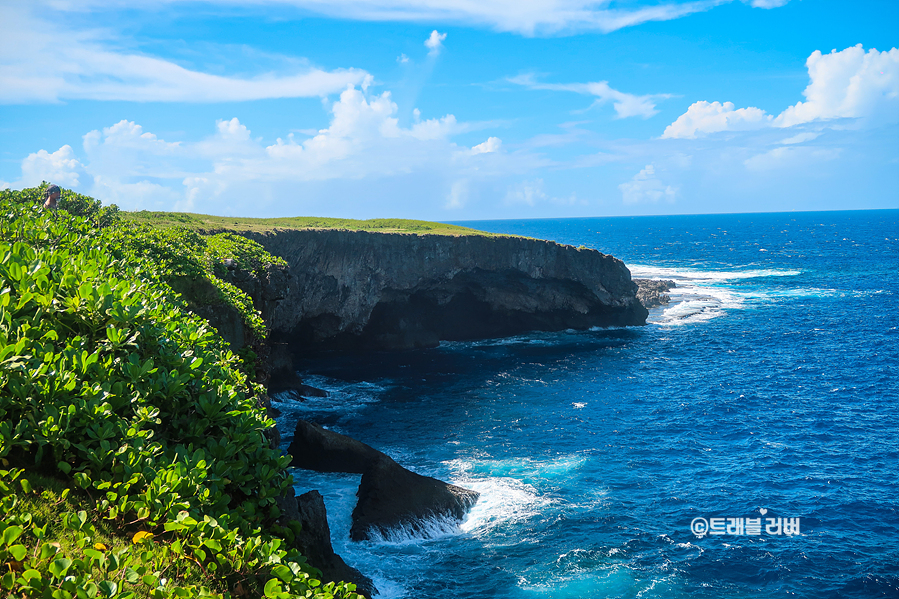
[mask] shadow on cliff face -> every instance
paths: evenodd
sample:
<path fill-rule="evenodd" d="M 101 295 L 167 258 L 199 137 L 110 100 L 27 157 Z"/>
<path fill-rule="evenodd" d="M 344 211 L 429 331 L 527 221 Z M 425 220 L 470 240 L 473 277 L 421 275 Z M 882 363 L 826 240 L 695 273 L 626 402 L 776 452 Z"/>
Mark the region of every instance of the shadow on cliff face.
<path fill-rule="evenodd" d="M 598 301 L 596 294 L 579 282 L 559 279 L 533 279 L 518 271 L 491 272 L 477 269 L 446 280 L 431 281 L 406 291 L 387 289 L 373 309 L 364 328 L 359 333 L 337 332 L 339 320 L 336 316 L 324 314 L 303 321 L 288 340 L 295 347 L 307 349 L 369 349 L 392 350 L 436 347 L 440 341 L 460 341 L 506 337 L 533 331 L 583 330 L 593 327 L 612 327 L 645 324 L 646 310 L 637 302 L 611 305 Z"/>

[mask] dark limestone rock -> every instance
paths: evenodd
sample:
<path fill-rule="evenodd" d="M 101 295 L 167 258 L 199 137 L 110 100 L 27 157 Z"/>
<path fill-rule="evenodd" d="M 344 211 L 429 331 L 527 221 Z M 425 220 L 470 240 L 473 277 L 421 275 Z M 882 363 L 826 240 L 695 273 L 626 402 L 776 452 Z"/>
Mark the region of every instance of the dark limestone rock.
<path fill-rule="evenodd" d="M 399 526 L 415 530 L 421 528 L 423 520 L 436 517 L 461 519 L 479 497 L 478 493 L 409 471 L 381 452 L 359 441 L 323 428 L 319 425 L 300 420 L 297 425 L 295 435 L 288 451 L 293 457 L 292 466 L 323 472 L 362 473 L 362 479 L 357 495 L 358 501 L 352 515 L 353 522 L 350 535 L 353 540 L 368 540 L 372 527 L 384 531 Z"/>
<path fill-rule="evenodd" d="M 446 483 L 437 479 L 420 475 L 404 468 L 385 455 L 365 471 L 357 494 L 358 502 L 352 514 L 351 539 L 358 541 L 369 539 L 373 528 L 383 532 L 399 527 L 414 531 L 422 530 L 425 519 L 450 517 L 460 521 L 480 496 L 477 492 Z"/>
<path fill-rule="evenodd" d="M 290 342 L 297 352 L 327 348 L 399 349 L 436 346 L 441 340 L 459 340 L 513 335 L 535 330 L 585 329 L 595 326 L 643 325 L 648 312 L 636 298 L 637 286 L 631 281 L 630 272 L 620 260 L 593 250 L 576 248 L 545 241 L 513 237 L 419 235 L 337 230 L 281 230 L 265 233 L 241 233 L 261 243 L 270 253 L 284 258 L 290 266 L 290 291 L 272 312 L 272 332 L 278 339 Z"/>
<path fill-rule="evenodd" d="M 263 431 L 263 435 L 268 443 L 269 447 L 276 450 L 280 447 L 281 441 L 281 435 L 279 430 L 275 427 L 271 427 Z"/>
<path fill-rule="evenodd" d="M 291 466 L 322 472 L 341 472 L 362 474 L 384 455 L 373 448 L 353 438 L 325 429 L 320 425 L 301 420 L 297 424 L 293 440 L 287 451 L 293 458 Z"/>
<path fill-rule="evenodd" d="M 304 397 L 323 397 L 321 398 L 329 397 L 329 392 L 327 391 L 310 386 L 309 385 L 301 384 L 295 390 L 299 396 Z"/>
<path fill-rule="evenodd" d="M 665 293 L 677 286 L 675 282 L 671 280 L 633 279 L 638 286 L 637 297 L 645 308 L 649 309 L 655 307 L 666 305 L 670 302 L 670 296 Z"/>
<path fill-rule="evenodd" d="M 279 523 L 286 527 L 289 521 L 298 521 L 303 529 L 295 538 L 294 545 L 307 559 L 313 565 L 321 571 L 325 582 L 351 582 L 357 585 L 357 591 L 368 597 L 378 594 L 373 582 L 358 570 L 350 566 L 333 550 L 325 505 L 321 494 L 313 489 L 297 498 L 292 488 L 287 490 L 286 494 L 278 499 L 278 505 L 282 513 Z"/>
<path fill-rule="evenodd" d="M 303 380 L 297 373 L 294 363 L 293 356 L 286 343 L 270 343 L 271 349 L 269 361 L 271 373 L 268 382 L 267 389 L 270 394 L 274 394 L 286 391 L 297 389 L 303 385 Z"/>

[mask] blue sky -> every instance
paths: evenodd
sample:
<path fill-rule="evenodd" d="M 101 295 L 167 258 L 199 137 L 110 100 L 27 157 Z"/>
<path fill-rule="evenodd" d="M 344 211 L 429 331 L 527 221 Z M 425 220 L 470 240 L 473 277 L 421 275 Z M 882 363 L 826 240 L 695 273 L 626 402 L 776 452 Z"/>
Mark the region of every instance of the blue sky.
<path fill-rule="evenodd" d="M 18 188 L 49 180 L 131 210 L 152 209 L 249 216 L 405 217 L 438 220 L 884 208 L 899 208 L 899 4 L 895 0 L 850 2 L 822 0 L 599 1 L 577 0 L 142 0 L 13 0 L 0 4 L 0 186 Z"/>

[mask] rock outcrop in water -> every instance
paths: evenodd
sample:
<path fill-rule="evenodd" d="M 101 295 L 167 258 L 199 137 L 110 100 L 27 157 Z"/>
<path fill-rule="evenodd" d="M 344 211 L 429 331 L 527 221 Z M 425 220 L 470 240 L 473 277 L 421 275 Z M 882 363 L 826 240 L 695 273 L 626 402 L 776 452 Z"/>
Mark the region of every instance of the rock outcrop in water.
<path fill-rule="evenodd" d="M 362 473 L 362 480 L 357 494 L 358 502 L 352 514 L 351 539 L 358 541 L 370 539 L 372 532 L 387 533 L 393 529 L 401 528 L 415 532 L 424 528 L 430 518 L 461 520 L 466 512 L 477 500 L 479 493 L 432 478 L 420 475 L 403 468 L 387 455 L 357 440 L 323 428 L 319 425 L 302 420 L 298 422 L 294 438 L 288 450 L 293 457 L 292 466 L 323 472 Z"/>
<path fill-rule="evenodd" d="M 383 535 L 399 528 L 416 534 L 426 529 L 429 521 L 434 519 L 461 521 L 465 514 L 477 501 L 479 493 L 409 471 L 387 456 L 373 463 L 363 475 L 357 494 L 358 502 L 352 514 L 351 539 L 358 541 L 370 539 L 374 531 Z"/>
<path fill-rule="evenodd" d="M 561 245 L 553 242 L 514 237 L 419 235 L 337 230 L 282 230 L 268 233 L 243 233 L 288 262 L 290 269 L 290 293 L 275 306 L 271 320 L 274 335 L 299 349 L 336 348 L 397 349 L 435 346 L 442 340 L 459 340 L 507 336 L 535 330 L 584 329 L 595 326 L 644 325 L 647 312 L 636 296 L 637 288 L 623 262 L 598 251 Z"/>
<path fill-rule="evenodd" d="M 648 309 L 668 304 L 671 299 L 667 292 L 676 287 L 676 283 L 672 280 L 638 279 L 634 279 L 634 283 L 638 285 L 637 297 L 643 306 Z"/>
<path fill-rule="evenodd" d="M 293 489 L 288 489 L 287 493 L 277 500 L 282 513 L 279 523 L 287 528 L 290 521 L 300 522 L 302 528 L 295 536 L 292 543 L 312 564 L 322 572 L 323 578 L 327 581 L 340 581 L 356 583 L 358 591 L 368 597 L 378 594 L 372 580 L 355 568 L 350 566 L 333 550 L 325 505 L 322 495 L 317 491 L 313 490 L 296 497 Z"/>

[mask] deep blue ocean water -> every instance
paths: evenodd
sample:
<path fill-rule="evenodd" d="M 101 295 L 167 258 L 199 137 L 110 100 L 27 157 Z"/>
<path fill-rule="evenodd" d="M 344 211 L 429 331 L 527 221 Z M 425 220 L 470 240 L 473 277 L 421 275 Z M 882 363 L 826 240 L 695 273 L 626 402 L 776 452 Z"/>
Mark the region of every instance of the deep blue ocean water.
<path fill-rule="evenodd" d="M 482 230 L 524 235 L 591 247 L 625 260 L 635 277 L 676 279 L 670 306 L 652 310 L 647 327 L 531 334 L 508 339 L 443 344 L 437 349 L 394 353 L 326 354 L 300 364 L 308 383 L 331 390 L 331 398 L 279 404 L 285 449 L 296 417 L 313 420 L 379 448 L 410 469 L 477 490 L 482 497 L 461 526 L 433 521 L 428 539 L 400 531 L 374 542 L 350 543 L 348 532 L 359 476 L 296 472 L 298 492 L 318 488 L 325 495 L 335 549 L 373 579 L 385 598 L 430 598 L 785 597 L 899 597 L 899 210 L 881 211 L 462 222 Z M 724 523 L 724 533 L 699 537 L 690 530 L 695 518 Z M 799 534 L 784 535 L 783 518 L 799 518 Z M 746 522 L 759 517 L 761 534 L 746 534 Z"/>

